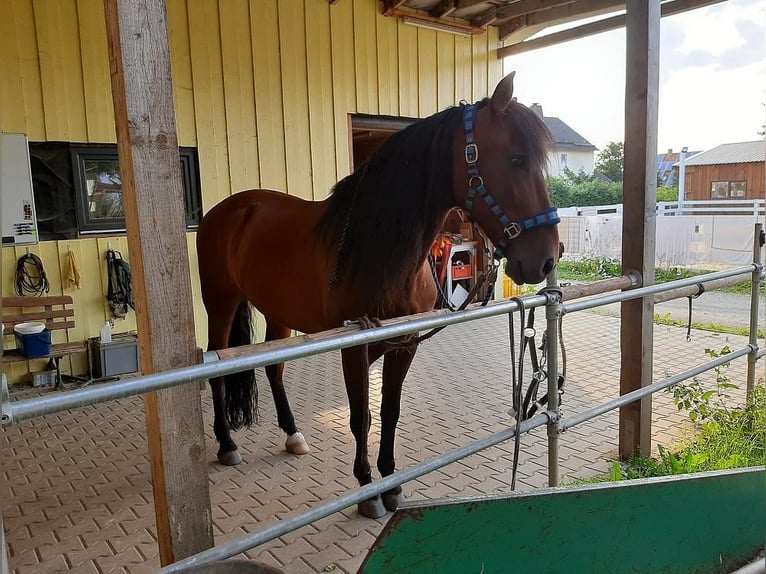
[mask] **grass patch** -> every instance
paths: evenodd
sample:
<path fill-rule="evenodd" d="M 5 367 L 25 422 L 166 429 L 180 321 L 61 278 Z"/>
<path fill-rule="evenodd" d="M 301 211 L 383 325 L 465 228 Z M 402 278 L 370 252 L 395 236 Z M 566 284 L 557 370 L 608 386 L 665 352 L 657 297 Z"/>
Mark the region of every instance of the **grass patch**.
<path fill-rule="evenodd" d="M 757 466 L 763 467 L 766 461 L 766 393 L 762 379 L 755 387 L 750 401 L 742 406 L 730 407 L 731 398 L 730 392 L 737 387 L 726 374 L 730 363 L 725 363 L 715 369 L 715 384 L 710 388 L 705 387 L 697 378 L 669 387 L 665 392 L 671 394 L 679 411 L 685 411 L 697 429 L 694 438 L 672 449 L 661 445 L 658 448 L 659 457 L 643 458 L 637 457 L 625 463 L 614 462 L 608 475 L 576 482 L 581 484 L 634 479 Z M 710 357 L 721 357 L 731 352 L 727 346 L 719 351 L 706 348 L 705 353 Z"/>
<path fill-rule="evenodd" d="M 606 258 L 595 258 L 578 261 L 560 261 L 557 267 L 558 279 L 565 281 L 581 281 L 590 282 L 615 277 L 622 276 L 622 266 L 620 261 Z M 676 267 L 669 268 L 656 268 L 655 273 L 655 283 L 663 283 L 713 272 L 713 270 L 701 270 Z M 718 290 L 722 292 L 750 295 L 750 282 Z M 764 293 L 764 287 L 762 283 L 760 292 Z"/>
<path fill-rule="evenodd" d="M 736 335 L 749 336 L 750 332 L 749 327 L 732 327 L 710 323 L 706 323 L 692 322 L 691 327 L 694 329 L 704 330 L 714 332 L 733 334 Z M 689 322 L 671 318 L 670 314 L 661 315 L 655 313 L 653 323 L 658 324 L 682 327 L 687 327 Z M 764 338 L 764 329 L 758 329 L 758 338 Z"/>

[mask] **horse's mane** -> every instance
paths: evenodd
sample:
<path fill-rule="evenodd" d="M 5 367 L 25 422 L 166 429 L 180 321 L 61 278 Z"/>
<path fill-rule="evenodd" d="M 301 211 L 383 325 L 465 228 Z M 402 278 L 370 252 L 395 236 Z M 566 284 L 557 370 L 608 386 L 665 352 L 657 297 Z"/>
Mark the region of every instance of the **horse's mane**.
<path fill-rule="evenodd" d="M 462 124 L 463 106 L 450 108 L 413 124 L 390 137 L 375 155 L 335 185 L 328 200 L 328 208 L 316 228 L 317 238 L 331 248 L 337 246 L 338 256 L 334 279 L 350 282 L 353 292 L 364 302 L 366 311 L 371 314 L 381 313 L 392 302 L 407 296 L 414 278 L 439 232 L 446 214 L 453 205 L 452 148 L 455 135 Z M 506 118 L 517 139 L 527 142 L 530 169 L 544 169 L 551 137 L 543 122 L 533 111 L 513 101 L 506 110 Z M 478 102 L 478 108 L 489 104 L 489 100 Z"/>

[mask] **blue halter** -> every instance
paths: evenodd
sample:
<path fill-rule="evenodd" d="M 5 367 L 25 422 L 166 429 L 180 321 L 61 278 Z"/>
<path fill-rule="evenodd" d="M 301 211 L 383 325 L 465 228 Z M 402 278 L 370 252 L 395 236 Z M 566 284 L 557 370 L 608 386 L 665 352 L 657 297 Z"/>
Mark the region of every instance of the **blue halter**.
<path fill-rule="evenodd" d="M 523 232 L 539 227 L 555 225 L 560 222 L 556 207 L 552 207 L 535 215 L 517 222 L 511 220 L 487 190 L 479 173 L 478 162 L 479 152 L 474 137 L 474 119 L 476 111 L 476 105 L 465 105 L 463 115 L 465 136 L 466 140 L 465 155 L 469 175 L 468 194 L 465 201 L 464 208 L 470 219 L 476 196 L 481 197 L 503 226 L 503 237 L 498 244 L 494 253 L 495 259 L 502 259 L 508 242 L 517 237 Z"/>

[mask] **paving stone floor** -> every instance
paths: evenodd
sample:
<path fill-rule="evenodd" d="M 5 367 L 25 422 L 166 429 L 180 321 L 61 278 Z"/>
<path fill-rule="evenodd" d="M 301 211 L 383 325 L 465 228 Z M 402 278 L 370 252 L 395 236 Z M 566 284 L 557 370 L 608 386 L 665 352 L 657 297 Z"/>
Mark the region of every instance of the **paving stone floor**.
<path fill-rule="evenodd" d="M 82 573 L 149 573 L 159 569 L 151 486 L 141 398 L 132 398 L 27 422 L 7 430 L 3 450 L 3 483 L 0 489 L 12 573 L 37 574 L 68 571 Z M 210 482 L 217 545 L 338 495 L 356 484 L 351 474 L 353 447 L 338 352 L 293 362 L 287 366 L 287 388 L 297 420 L 313 449 L 304 457 L 286 455 L 265 378 L 260 372 L 262 424 L 252 430 L 236 433 L 245 464 L 231 468 L 215 463 L 216 444 L 211 432 L 212 410 L 208 392 L 203 392 Z M 502 429 L 509 423 L 510 384 L 507 319 L 500 317 L 452 327 L 422 345 L 404 387 L 401 419 L 396 448 L 398 469 L 407 467 Z M 248 557 L 281 567 L 291 574 L 322 572 L 354 573 L 386 521 L 362 518 L 351 508 L 246 553 Z M 619 319 L 585 311 L 566 317 L 564 325 L 567 360 L 567 386 L 563 404 L 564 417 L 618 396 L 619 352 Z M 404 485 L 406 500 L 509 493 L 513 450 L 513 442 L 496 446 Z M 617 414 L 613 412 L 566 432 L 561 439 L 560 465 L 564 484 L 607 471 L 616 452 Z M 655 326 L 655 381 L 706 361 L 704 348 L 743 347 L 745 337 L 694 331 L 689 343 L 684 328 Z M 522 438 L 518 490 L 532 490 L 546 485 L 546 429 L 540 428 Z M 671 444 L 689 430 L 666 393 L 654 398 L 653 437 L 656 443 Z M 379 409 L 380 365 L 371 368 L 373 414 Z M 744 386 L 745 359 L 731 365 L 728 374 Z M 372 422 L 370 453 L 373 464 L 377 453 L 379 424 Z M 14 397 L 26 396 L 30 391 L 16 391 Z"/>

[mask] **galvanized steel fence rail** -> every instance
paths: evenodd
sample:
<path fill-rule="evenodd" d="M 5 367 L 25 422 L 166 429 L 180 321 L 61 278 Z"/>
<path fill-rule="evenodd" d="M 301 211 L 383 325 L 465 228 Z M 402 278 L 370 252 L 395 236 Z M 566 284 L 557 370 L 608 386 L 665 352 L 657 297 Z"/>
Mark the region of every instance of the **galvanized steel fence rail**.
<path fill-rule="evenodd" d="M 663 293 L 681 293 L 688 287 L 745 275 L 751 275 L 753 295 L 751 299 L 750 338 L 748 345 L 706 363 L 562 420 L 558 410 L 558 339 L 554 336 L 547 337 L 549 409 L 521 423 L 518 432 L 524 433 L 543 425 L 548 426 L 549 485 L 558 485 L 558 442 L 561 434 L 576 425 L 737 358 L 749 356 L 748 392 L 752 391 L 755 361 L 764 355 L 757 344 L 759 290 L 763 269 L 761 262 L 761 224 L 756 226 L 752 264 L 722 271 L 573 302 L 564 302 L 564 293 L 556 287 L 555 274 L 548 278 L 549 290 L 539 294 L 448 314 L 444 312 L 428 312 L 407 319 L 390 321 L 380 327 L 361 331 L 352 327 L 334 330 L 331 334 L 306 335 L 281 343 L 270 343 L 248 346 L 249 354 L 221 360 L 216 353 L 206 353 L 204 364 L 139 377 L 106 385 L 83 388 L 65 393 L 11 402 L 6 387 L 0 391 L 0 410 L 3 427 L 50 414 L 217 377 L 227 374 L 350 347 L 474 320 L 513 313 L 520 309 L 546 306 L 547 331 L 554 334 L 563 315 L 612 303 Z M 179 572 L 184 568 L 231 557 L 416 478 L 516 436 L 516 425 L 351 491 L 233 541 L 184 559 L 161 570 L 163 574 Z M 621 283 L 623 287 L 637 284 L 634 275 Z M 604 282 L 609 289 L 615 289 L 615 280 Z"/>

